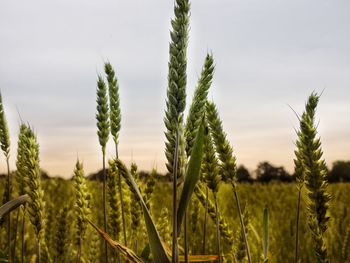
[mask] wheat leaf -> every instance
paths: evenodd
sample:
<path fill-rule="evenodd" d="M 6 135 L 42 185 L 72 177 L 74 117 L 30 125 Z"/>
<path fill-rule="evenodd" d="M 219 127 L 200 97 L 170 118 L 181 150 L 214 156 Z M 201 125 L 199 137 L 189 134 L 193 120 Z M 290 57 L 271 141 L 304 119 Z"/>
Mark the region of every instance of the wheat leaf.
<path fill-rule="evenodd" d="M 115 241 L 106 233 L 99 228 L 89 220 L 88 219 L 89 224 L 100 234 L 103 239 L 107 241 L 110 246 L 118 250 L 120 253 L 125 259 L 135 263 L 143 263 L 142 259 L 137 256 L 133 251 L 125 246 L 122 245 L 116 241 Z"/>
<path fill-rule="evenodd" d="M 205 131 L 204 122 L 203 119 L 196 136 L 196 138 L 192 152 L 187 169 L 183 189 L 181 195 L 179 204 L 177 212 L 177 221 L 178 219 L 177 230 L 178 236 L 180 235 L 182 222 L 189 202 L 195 187 L 199 179 L 202 160 L 203 154 L 204 143 Z"/>
<path fill-rule="evenodd" d="M 9 213 L 20 206 L 21 205 L 27 202 L 29 199 L 28 195 L 23 195 L 11 200 L 0 207 L 0 223 L 4 217 Z"/>
<path fill-rule="evenodd" d="M 160 237 L 153 221 L 150 215 L 149 211 L 140 191 L 138 186 L 133 178 L 123 163 L 117 158 L 116 164 L 121 174 L 126 180 L 127 183 L 133 192 L 138 198 L 142 208 L 146 227 L 148 234 L 149 242 L 154 263 L 170 263 L 170 260 L 161 242 Z"/>

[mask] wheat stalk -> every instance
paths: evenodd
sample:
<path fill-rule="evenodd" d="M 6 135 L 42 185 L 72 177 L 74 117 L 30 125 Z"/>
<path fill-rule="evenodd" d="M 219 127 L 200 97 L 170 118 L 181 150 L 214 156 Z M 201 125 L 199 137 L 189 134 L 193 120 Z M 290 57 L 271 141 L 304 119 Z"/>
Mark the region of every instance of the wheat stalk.
<path fill-rule="evenodd" d="M 244 262 L 245 259 L 247 254 L 246 255 L 246 251 L 244 237 L 242 234 L 242 231 L 239 230 L 237 234 L 238 237 L 236 241 L 237 244 L 236 249 L 235 255 L 238 262 Z M 243 219 L 246 232 L 248 236 L 248 232 L 249 228 L 248 227 L 250 223 L 248 210 L 247 207 L 246 205 L 243 210 Z"/>
<path fill-rule="evenodd" d="M 221 262 L 221 247 L 220 236 L 218 216 L 219 212 L 218 211 L 218 205 L 217 196 L 220 180 L 221 182 L 221 177 L 219 173 L 219 166 L 212 140 L 211 136 L 208 132 L 205 137 L 204 148 L 204 152 L 205 152 L 202 164 L 202 173 L 204 180 L 209 188 L 213 194 L 214 198 L 215 211 L 216 217 L 216 228 L 217 248 L 217 252 L 219 256 L 219 262 Z"/>
<path fill-rule="evenodd" d="M 118 81 L 116 76 L 115 71 L 112 66 L 108 61 L 104 66 L 105 72 L 107 77 L 108 87 L 109 100 L 110 116 L 110 131 L 114 141 L 115 145 L 116 154 L 116 158 L 119 158 L 118 147 L 118 143 L 119 132 L 121 128 L 121 112 L 120 107 L 119 88 Z M 121 207 L 122 221 L 123 225 L 124 243 L 127 247 L 126 225 L 125 214 L 125 205 L 122 188 L 121 176 L 118 174 L 119 195 Z"/>
<path fill-rule="evenodd" d="M 230 247 L 233 243 L 232 231 L 230 230 L 228 225 L 224 218 L 219 214 L 218 213 L 218 218 L 216 217 L 215 206 L 209 199 L 207 203 L 207 198 L 206 194 L 202 191 L 203 187 L 202 184 L 199 184 L 195 187 L 194 192 L 196 196 L 204 208 L 206 205 L 208 208 L 208 214 L 212 219 L 215 222 L 219 221 L 219 225 L 220 235 L 221 235 Z"/>
<path fill-rule="evenodd" d="M 137 195 L 134 194 L 136 193 L 132 193 L 131 196 L 131 201 L 133 205 L 131 207 L 131 217 L 132 235 L 134 238 L 134 251 L 137 252 L 138 250 L 138 238 L 137 234 L 141 224 L 141 207 L 138 201 Z M 136 184 L 138 181 L 138 168 L 135 162 L 131 164 L 131 168 L 130 170 L 131 174 L 135 180 Z"/>
<path fill-rule="evenodd" d="M 189 26 L 189 14 L 190 6 L 188 0 L 176 0 L 174 8 L 175 18 L 171 20 L 172 30 L 170 34 L 171 40 L 169 48 L 168 82 L 166 108 L 164 121 L 166 128 L 165 136 L 166 135 L 165 151 L 167 161 L 166 166 L 170 174 L 173 174 L 173 232 L 172 255 L 172 263 L 178 263 L 177 232 L 177 177 L 183 174 L 182 169 L 184 168 L 184 164 L 180 157 L 184 155 L 183 151 L 184 151 L 185 145 L 180 143 L 183 137 L 182 129 L 183 121 L 183 113 L 185 109 L 186 101 L 186 92 L 187 76 L 186 72 L 187 66 L 187 60 L 186 58 Z"/>
<path fill-rule="evenodd" d="M 118 198 L 118 192 L 117 179 L 119 175 L 118 171 L 115 167 L 113 160 L 109 160 L 109 167 L 108 172 L 107 185 L 108 201 L 110 209 L 109 210 L 109 228 L 110 226 L 109 232 L 111 237 L 117 239 L 115 240 L 119 240 L 119 236 L 122 230 L 121 227 L 120 205 L 120 201 Z"/>
<path fill-rule="evenodd" d="M 102 154 L 103 176 L 103 204 L 104 226 L 104 231 L 107 232 L 107 226 L 106 191 L 106 171 L 105 162 L 106 146 L 109 136 L 109 119 L 108 106 L 107 89 L 102 77 L 98 75 L 97 86 L 97 111 L 96 115 L 98 132 L 97 132 L 99 140 L 100 145 L 102 149 Z M 107 241 L 105 241 L 105 262 L 108 263 L 108 248 Z"/>
<path fill-rule="evenodd" d="M 302 116 L 300 122 L 300 131 L 298 135 L 298 139 L 300 142 L 300 153 L 299 160 L 301 161 L 305 178 L 305 185 L 308 191 L 308 195 L 309 227 L 312 233 L 314 244 L 314 249 L 316 256 L 318 262 L 329 262 L 324 235 L 327 229 L 327 223 L 329 220 L 328 212 L 329 202 L 331 198 L 327 191 L 327 170 L 325 162 L 322 158 L 321 140 L 317 136 L 317 127 L 314 122 L 317 105 L 320 97 L 315 93 L 312 93 L 308 99 L 305 111 Z"/>
<path fill-rule="evenodd" d="M 37 243 L 37 248 L 38 262 L 41 263 L 41 246 L 43 241 L 44 227 L 43 212 L 44 210 L 43 191 L 41 187 L 40 173 L 39 158 L 39 145 L 37 142 L 36 136 L 31 128 L 28 127 L 28 134 L 26 137 L 26 155 L 27 153 L 26 165 L 28 174 L 28 178 L 27 182 L 28 186 L 28 194 L 30 198 L 28 205 L 28 212 L 31 224 L 33 225 L 36 237 Z"/>
<path fill-rule="evenodd" d="M 22 124 L 20 126 L 20 130 L 18 138 L 17 156 L 16 165 L 16 180 L 18 187 L 19 195 L 22 195 L 26 193 L 26 188 L 28 177 L 27 172 L 26 161 L 28 158 L 26 141 L 27 137 L 30 133 L 30 131 L 26 125 Z M 23 214 L 22 213 L 21 234 L 21 262 L 24 262 L 24 252 L 25 248 L 24 243 L 25 225 L 26 205 L 24 205 L 22 210 Z"/>
<path fill-rule="evenodd" d="M 3 152 L 6 159 L 7 169 L 7 177 L 5 189 L 4 193 L 3 204 L 11 200 L 11 195 L 12 187 L 10 175 L 9 156 L 10 158 L 10 137 L 9 133 L 8 126 L 4 110 L 4 109 L 1 92 L 0 95 L 0 146 Z M 8 215 L 7 220 L 7 235 L 8 253 L 8 257 L 10 261 L 11 255 L 11 246 L 10 248 L 11 240 L 11 219 L 10 215 Z"/>
<path fill-rule="evenodd" d="M 240 221 L 242 234 L 245 238 L 245 242 L 248 259 L 248 263 L 252 263 L 251 256 L 249 246 L 246 235 L 245 230 L 241 208 L 238 194 L 236 186 L 236 159 L 233 154 L 233 150 L 229 142 L 223 129 L 222 121 L 220 119 L 216 106 L 213 102 L 207 102 L 206 113 L 208 123 L 210 128 L 210 132 L 212 136 L 215 146 L 216 151 L 218 154 L 219 159 L 221 163 L 221 167 L 223 180 L 226 180 L 230 182 L 232 186 L 236 204 Z"/>
<path fill-rule="evenodd" d="M 172 30 L 170 34 L 171 38 L 171 42 L 169 47 L 168 82 L 166 108 L 164 121 L 166 128 L 166 136 L 167 140 L 166 145 L 167 170 L 173 175 L 174 163 L 175 140 L 178 125 L 183 123 L 183 114 L 186 102 L 186 89 L 187 77 L 186 73 L 187 63 L 186 54 L 188 38 L 189 18 L 189 8 L 190 8 L 188 0 L 176 0 L 174 8 L 175 18 L 171 20 Z"/>
<path fill-rule="evenodd" d="M 87 220 L 90 213 L 90 206 L 89 202 L 90 198 L 86 184 L 84 174 L 83 164 L 78 160 L 77 160 L 74 171 L 74 177 L 73 175 L 74 180 L 75 196 L 75 204 L 74 206 L 76 222 L 76 244 L 78 249 L 77 258 L 77 262 L 81 262 L 82 250 L 82 243 L 84 239 L 87 227 Z"/>

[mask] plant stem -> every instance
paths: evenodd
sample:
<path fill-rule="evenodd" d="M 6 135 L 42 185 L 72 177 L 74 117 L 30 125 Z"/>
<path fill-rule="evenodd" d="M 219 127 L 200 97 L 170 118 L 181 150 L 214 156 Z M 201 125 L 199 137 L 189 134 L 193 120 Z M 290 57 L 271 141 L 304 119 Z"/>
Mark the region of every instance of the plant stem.
<path fill-rule="evenodd" d="M 78 250 L 77 259 L 77 263 L 80 263 L 81 261 L 82 246 L 82 241 L 80 237 L 79 239 Z"/>
<path fill-rule="evenodd" d="M 206 231 L 207 227 L 208 213 L 208 188 L 206 185 L 206 195 L 205 212 L 203 228 L 203 243 L 202 254 L 205 255 L 206 249 Z"/>
<path fill-rule="evenodd" d="M 188 222 L 187 218 L 188 212 L 187 208 L 184 215 L 184 250 L 185 248 L 184 255 L 185 263 L 188 263 L 188 235 L 187 234 Z"/>
<path fill-rule="evenodd" d="M 39 237 L 37 237 L 37 250 L 38 258 L 37 262 L 40 263 L 41 263 L 41 249 Z"/>
<path fill-rule="evenodd" d="M 8 257 L 10 263 L 11 261 L 11 219 L 10 212 L 7 217 L 7 235 L 8 253 Z M 9 157 L 7 154 L 6 158 L 7 170 L 7 195 L 6 199 L 7 202 L 11 200 L 11 187 L 10 172 L 9 161 Z"/>
<path fill-rule="evenodd" d="M 26 205 L 24 205 L 23 208 L 22 222 L 21 231 L 21 261 L 22 263 L 24 262 L 25 246 L 25 241 L 24 237 L 25 233 L 25 219 L 26 209 Z"/>
<path fill-rule="evenodd" d="M 123 228 L 124 241 L 124 245 L 127 246 L 127 242 L 126 227 L 125 215 L 125 211 L 122 187 L 121 176 L 119 172 L 118 174 L 118 182 L 119 194 L 121 205 L 122 220 Z M 116 149 L 116 158 L 119 159 L 118 150 L 118 145 L 116 141 L 115 145 Z"/>
<path fill-rule="evenodd" d="M 103 150 L 103 204 L 104 222 L 104 230 L 107 234 L 107 219 L 106 202 L 106 175 L 105 158 L 105 153 Z M 108 245 L 106 240 L 104 241 L 105 249 L 105 263 L 108 263 Z"/>
<path fill-rule="evenodd" d="M 215 193 L 213 193 L 214 195 L 215 208 L 216 218 L 216 229 L 217 245 L 217 251 L 219 258 L 218 262 L 222 263 L 221 262 L 221 244 L 220 239 L 219 222 L 218 206 L 217 201 L 217 194 Z"/>
<path fill-rule="evenodd" d="M 295 243 L 296 241 L 295 250 L 295 258 L 294 262 L 296 263 L 298 262 L 299 254 L 299 223 L 300 215 L 301 197 L 301 192 L 302 188 L 300 187 L 298 195 L 297 213 L 296 216 L 296 238 Z"/>
<path fill-rule="evenodd" d="M 12 261 L 10 262 L 15 262 L 16 245 L 17 237 L 18 222 L 19 218 L 20 209 L 17 209 L 16 220 L 14 233 L 14 237 L 12 253 Z"/>
<path fill-rule="evenodd" d="M 176 124 L 176 130 L 175 149 L 174 158 L 173 179 L 173 218 L 172 249 L 172 263 L 178 263 L 178 254 L 177 233 L 177 182 L 178 162 L 178 158 L 179 138 L 179 133 L 178 124 Z"/>
<path fill-rule="evenodd" d="M 127 245 L 126 226 L 125 219 L 125 211 L 122 185 L 121 180 L 121 176 L 119 172 L 118 174 L 118 184 L 119 196 L 121 204 L 122 220 L 123 227 L 124 243 L 126 247 Z M 119 159 L 118 144 L 116 140 L 115 142 L 116 154 L 116 158 Z M 120 254 L 118 251 L 118 262 L 120 263 L 121 261 Z M 137 252 L 137 249 L 136 250 Z"/>
<path fill-rule="evenodd" d="M 252 263 L 250 251 L 249 246 L 247 239 L 245 228 L 242 215 L 240 203 L 236 187 L 234 182 L 231 182 L 233 189 L 234 194 L 237 207 L 240 221 L 242 234 L 244 239 L 246 249 L 248 260 L 249 263 Z"/>

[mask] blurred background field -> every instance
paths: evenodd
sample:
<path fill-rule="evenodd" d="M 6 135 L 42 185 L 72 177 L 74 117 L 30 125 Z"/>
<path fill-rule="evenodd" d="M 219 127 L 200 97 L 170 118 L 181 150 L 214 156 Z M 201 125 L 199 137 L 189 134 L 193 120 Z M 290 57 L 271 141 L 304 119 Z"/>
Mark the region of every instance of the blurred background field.
<path fill-rule="evenodd" d="M 292 262 L 294 257 L 295 237 L 295 228 L 297 197 L 296 185 L 292 183 L 271 183 L 267 184 L 257 183 L 240 183 L 238 187 L 243 207 L 248 210 L 249 218 L 248 237 L 251 247 L 254 262 L 259 262 L 262 251 L 263 208 L 268 207 L 270 214 L 270 243 L 269 256 L 270 262 Z M 45 193 L 45 216 L 47 225 L 46 238 L 50 251 L 56 251 L 57 243 L 59 212 L 64 206 L 68 206 L 68 219 L 65 251 L 67 262 L 71 262 L 76 252 L 74 246 L 74 231 L 73 217 L 74 189 L 71 181 L 56 178 L 42 180 Z M 341 262 L 341 250 L 350 249 L 349 240 L 345 240 L 350 227 L 349 205 L 350 201 L 350 183 L 336 183 L 329 186 L 329 191 L 332 196 L 330 211 L 331 218 L 327 235 L 327 243 L 331 262 Z M 162 229 L 158 231 L 170 235 L 171 225 L 171 215 L 169 211 L 165 225 L 161 214 L 165 207 L 171 212 L 171 184 L 165 180 L 156 180 L 151 200 L 151 210 L 152 216 L 159 227 L 163 222 Z M 234 239 L 234 246 L 239 243 L 240 225 L 232 191 L 229 185 L 221 184 L 219 192 L 219 208 L 228 223 Z M 190 252 L 200 253 L 202 246 L 202 237 L 204 212 L 203 206 L 199 203 L 199 214 L 197 223 L 193 223 L 194 204 L 195 196 L 193 196 L 189 212 L 189 225 L 191 230 L 190 241 Z M 300 220 L 300 256 L 301 262 L 314 262 L 311 236 L 308 230 L 306 209 L 302 209 Z M 91 220 L 101 227 L 103 223 L 102 202 L 102 183 L 98 181 L 88 180 L 88 186 L 92 196 L 91 210 L 92 208 Z M 87 237 L 83 250 L 83 259 L 87 262 L 93 262 L 94 256 L 90 254 L 97 252 L 97 257 L 103 250 L 102 241 L 89 226 Z M 207 246 L 207 252 L 215 254 L 215 223 L 209 219 L 207 230 L 208 239 Z M 32 227 L 27 220 L 26 248 L 30 255 L 35 253 L 35 245 Z M 137 239 L 140 253 L 146 244 L 147 235 L 143 225 L 135 236 L 131 236 L 128 232 L 129 239 Z M 130 202 L 130 193 L 125 186 L 127 224 L 131 225 Z M 0 197 L 4 190 L 4 180 L 0 178 Z M 5 246 L 5 240 L 1 239 L 1 247 Z M 302 207 L 307 206 L 302 201 Z M 14 219 L 17 213 L 12 213 Z M 146 178 L 141 184 L 146 183 Z M 21 249 L 17 249 L 18 254 Z"/>

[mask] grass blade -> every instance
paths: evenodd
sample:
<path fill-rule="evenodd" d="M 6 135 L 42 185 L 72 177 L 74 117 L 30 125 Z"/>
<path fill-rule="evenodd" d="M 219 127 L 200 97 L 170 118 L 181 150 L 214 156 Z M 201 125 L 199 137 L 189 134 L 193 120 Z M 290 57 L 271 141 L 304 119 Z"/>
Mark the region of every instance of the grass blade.
<path fill-rule="evenodd" d="M 269 211 L 267 207 L 266 206 L 264 210 L 263 223 L 263 244 L 264 258 L 264 262 L 268 262 L 268 257 L 269 239 Z"/>
<path fill-rule="evenodd" d="M 187 169 L 184 184 L 179 203 L 177 213 L 177 235 L 179 236 L 181 229 L 181 225 L 184 218 L 185 213 L 195 187 L 199 179 L 202 160 L 203 154 L 205 131 L 204 124 L 203 119 L 198 131 L 192 152 Z"/>
<path fill-rule="evenodd" d="M 154 263 L 170 263 L 170 260 L 161 242 L 159 234 L 151 217 L 149 211 L 140 191 L 138 186 L 133 178 L 123 163 L 118 159 L 115 162 L 115 163 L 122 176 L 125 178 L 127 183 L 131 190 L 138 198 L 142 208 L 145 221 L 146 228 L 148 233 L 149 242 L 151 250 L 153 257 Z"/>
<path fill-rule="evenodd" d="M 22 205 L 26 203 L 29 199 L 28 195 L 23 195 L 11 200 L 0 207 L 0 223 L 6 215 L 15 209 Z"/>
<path fill-rule="evenodd" d="M 125 259 L 130 261 L 134 263 L 143 263 L 142 259 L 140 258 L 130 249 L 113 240 L 110 236 L 99 228 L 89 220 L 88 221 L 90 224 L 101 236 L 108 244 L 119 251 L 120 253 Z"/>
<path fill-rule="evenodd" d="M 188 257 L 188 261 L 191 262 L 214 262 L 218 260 L 219 258 L 219 256 L 217 255 L 189 255 Z M 179 255 L 179 261 L 181 262 L 185 262 L 184 256 Z"/>

